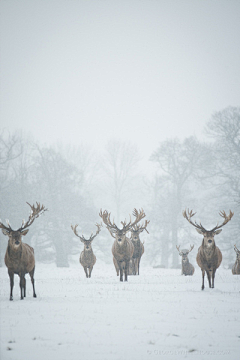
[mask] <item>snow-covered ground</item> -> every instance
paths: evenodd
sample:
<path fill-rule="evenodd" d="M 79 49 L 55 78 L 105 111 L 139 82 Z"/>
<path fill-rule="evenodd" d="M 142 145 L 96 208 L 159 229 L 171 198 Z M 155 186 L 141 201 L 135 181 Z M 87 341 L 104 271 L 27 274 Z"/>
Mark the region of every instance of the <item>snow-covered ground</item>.
<path fill-rule="evenodd" d="M 240 276 L 233 276 L 230 270 L 219 268 L 216 274 L 215 289 L 207 288 L 201 292 L 201 272 L 197 268 L 193 277 L 181 276 L 181 270 L 165 269 L 154 269 L 143 264 L 139 276 L 130 276 L 128 282 L 120 283 L 113 266 L 97 261 L 91 279 L 86 279 L 83 269 L 77 262 L 68 268 L 58 268 L 54 265 L 37 264 L 35 273 L 37 298 L 32 298 L 32 288 L 29 276 L 27 274 L 27 297 L 22 301 L 20 300 L 19 281 L 15 275 L 14 300 L 9 302 L 9 280 L 6 267 L 0 268 L 1 291 L 0 295 L 1 305 L 1 360 L 81 360 L 112 360 L 197 359 L 240 360 Z"/>

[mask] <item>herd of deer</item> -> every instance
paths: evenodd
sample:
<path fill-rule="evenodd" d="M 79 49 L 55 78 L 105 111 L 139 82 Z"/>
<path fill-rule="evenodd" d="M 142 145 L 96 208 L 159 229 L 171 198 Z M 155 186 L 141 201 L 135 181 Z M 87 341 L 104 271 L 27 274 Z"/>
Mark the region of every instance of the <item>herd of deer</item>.
<path fill-rule="evenodd" d="M 110 214 L 106 209 L 103 213 L 101 209 L 99 215 L 102 219 L 112 237 L 115 239 L 112 247 L 113 261 L 117 274 L 120 275 L 120 281 L 127 280 L 129 275 L 139 275 L 139 267 L 141 258 L 144 252 L 144 246 L 139 237 L 140 233 L 147 230 L 148 220 L 140 226 L 139 222 L 146 216 L 143 210 L 133 209 L 133 215 L 136 219 L 132 222 L 130 215 L 130 222 L 121 222 L 123 229 L 119 229 L 115 223 L 110 220 Z M 44 206 L 37 203 L 36 207 L 27 203 L 31 209 L 27 223 L 23 220 L 20 228 L 16 230 L 12 229 L 8 220 L 6 227 L 0 220 L 0 226 L 4 235 L 7 235 L 9 239 L 5 257 L 5 263 L 7 267 L 10 280 L 10 300 L 13 300 L 14 274 L 18 274 L 20 278 L 20 295 L 22 300 L 26 295 L 26 282 L 25 275 L 29 272 L 33 288 L 33 297 L 36 297 L 34 282 L 35 261 L 33 248 L 27 244 L 22 242 L 22 237 L 28 233 L 28 228 L 34 221 L 38 217 L 47 210 Z M 191 211 L 186 212 L 186 209 L 182 214 L 187 221 L 196 228 L 197 232 L 204 236 L 201 246 L 199 247 L 196 260 L 202 272 L 202 291 L 204 288 L 204 277 L 206 271 L 210 289 L 214 287 L 214 281 L 216 269 L 220 266 L 222 259 L 222 254 L 219 248 L 215 245 L 214 236 L 222 231 L 222 227 L 230 221 L 234 213 L 230 211 L 228 217 L 224 211 L 220 212 L 220 216 L 224 218 L 223 223 L 210 230 L 206 230 L 201 224 L 193 223 L 191 219 L 195 214 Z M 80 262 L 84 269 L 87 278 L 91 277 L 93 267 L 96 262 L 96 257 L 93 252 L 91 244 L 94 238 L 99 234 L 102 224 L 96 224 L 97 230 L 95 235 L 91 234 L 89 239 L 79 235 L 77 231 L 77 225 L 71 227 L 75 235 L 80 238 L 84 245 L 84 249 L 80 255 Z M 189 263 L 188 256 L 189 252 L 193 249 L 194 245 L 188 250 L 184 249 L 180 251 L 180 246 L 176 246 L 182 259 L 182 275 L 193 275 L 194 271 L 193 265 Z M 240 275 L 240 253 L 235 244 L 234 249 L 236 253 L 236 260 L 231 272 L 235 275 Z M 130 238 L 126 237 L 129 231 L 131 234 Z"/>

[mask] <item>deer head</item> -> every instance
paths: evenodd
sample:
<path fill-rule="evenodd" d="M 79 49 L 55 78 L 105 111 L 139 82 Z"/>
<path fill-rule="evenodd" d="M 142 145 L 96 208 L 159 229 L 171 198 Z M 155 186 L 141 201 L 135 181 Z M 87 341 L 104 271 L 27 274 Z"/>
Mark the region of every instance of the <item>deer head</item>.
<path fill-rule="evenodd" d="M 98 235 L 101 230 L 102 224 L 99 224 L 97 223 L 95 224 L 97 228 L 96 233 L 95 235 L 91 234 L 89 239 L 87 239 L 83 236 L 84 235 L 80 236 L 77 231 L 78 224 L 74 225 L 76 226 L 71 225 L 71 227 L 75 235 L 80 238 L 80 240 L 84 245 L 84 250 L 89 251 L 92 249 L 91 246 L 93 239 Z"/>
<path fill-rule="evenodd" d="M 115 238 L 115 239 L 121 247 L 124 243 L 126 238 L 127 231 L 128 233 L 131 229 L 133 227 L 142 219 L 146 216 L 142 208 L 138 213 L 137 209 L 133 209 L 133 214 L 136 218 L 134 222 L 131 221 L 131 217 L 130 215 L 130 220 L 127 224 L 126 219 L 123 223 L 122 221 L 121 223 L 123 227 L 122 229 L 119 229 L 114 222 L 114 219 L 111 223 L 110 217 L 111 213 L 109 213 L 106 209 L 103 213 L 101 208 L 99 215 L 102 219 L 110 233 L 113 238 Z"/>
<path fill-rule="evenodd" d="M 180 252 L 180 244 L 178 247 L 176 244 L 176 247 L 178 251 L 180 256 L 182 256 L 182 262 L 184 263 L 188 261 L 188 255 L 192 250 L 194 247 L 194 245 L 190 246 L 190 250 L 184 249 L 183 248 Z"/>
<path fill-rule="evenodd" d="M 10 225 L 9 220 L 5 220 L 8 226 L 5 226 L 0 220 L 0 228 L 2 228 L 2 230 L 3 234 L 9 237 L 9 244 L 12 249 L 16 250 L 21 246 L 22 242 L 22 236 L 24 236 L 28 233 L 29 229 L 26 229 L 31 226 L 35 219 L 40 216 L 43 212 L 47 211 L 43 204 L 41 207 L 40 203 L 35 203 L 37 204 L 36 208 L 34 205 L 32 206 L 28 203 L 27 203 L 30 207 L 31 209 L 28 221 L 22 220 L 22 224 L 20 228 L 16 230 L 13 230 Z"/>
<path fill-rule="evenodd" d="M 146 228 L 150 221 L 146 220 L 145 219 L 145 223 L 140 225 L 141 224 L 136 224 L 130 229 L 131 233 L 131 239 L 136 242 L 136 241 L 140 240 L 139 236 L 141 232 L 145 231 L 144 230 L 149 234 L 148 230 Z"/>
<path fill-rule="evenodd" d="M 234 213 L 230 211 L 228 217 L 225 212 L 226 211 L 222 211 L 218 214 L 225 219 L 224 220 L 222 224 L 220 225 L 217 224 L 214 228 L 210 230 L 206 230 L 202 225 L 201 223 L 197 224 L 195 220 L 194 224 L 191 220 L 191 218 L 197 213 L 192 213 L 194 212 L 188 210 L 188 215 L 185 209 L 183 212 L 184 219 L 185 217 L 189 223 L 195 227 L 197 232 L 202 235 L 203 235 L 203 245 L 208 248 L 215 246 L 214 236 L 219 234 L 222 230 L 221 227 L 222 227 L 228 223 L 231 219 L 233 217 Z"/>

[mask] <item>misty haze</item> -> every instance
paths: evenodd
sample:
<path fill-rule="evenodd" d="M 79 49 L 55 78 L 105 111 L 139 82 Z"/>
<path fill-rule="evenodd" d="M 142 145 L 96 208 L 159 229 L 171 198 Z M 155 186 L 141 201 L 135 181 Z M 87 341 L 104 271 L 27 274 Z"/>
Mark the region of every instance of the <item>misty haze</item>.
<path fill-rule="evenodd" d="M 2 360 L 83 359 L 95 360 L 162 359 L 209 359 L 238 360 L 240 345 L 240 102 L 240 21 L 240 1 L 143 0 L 115 1 L 93 0 L 1 1 L 1 117 L 0 140 L 0 269 L 1 289 L 0 356 Z"/>

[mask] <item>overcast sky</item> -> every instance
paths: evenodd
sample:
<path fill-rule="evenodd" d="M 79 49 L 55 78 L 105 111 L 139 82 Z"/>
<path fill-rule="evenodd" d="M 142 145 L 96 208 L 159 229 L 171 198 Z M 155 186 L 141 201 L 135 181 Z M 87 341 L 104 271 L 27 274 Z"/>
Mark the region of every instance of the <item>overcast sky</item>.
<path fill-rule="evenodd" d="M 141 152 L 149 156 L 158 146 L 159 142 L 172 137 L 202 136 L 202 130 L 205 123 L 215 111 L 219 111 L 230 105 L 240 106 L 240 1 L 186 0 L 125 0 L 106 1 L 102 0 L 67 0 L 47 1 L 1 0 L 1 127 L 11 130 L 22 129 L 41 142 L 54 142 L 59 140 L 74 144 L 85 143 L 100 148 L 110 139 L 115 138 L 130 141 L 138 146 Z"/>

